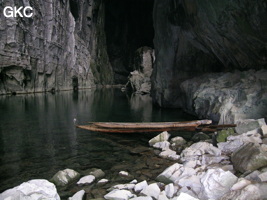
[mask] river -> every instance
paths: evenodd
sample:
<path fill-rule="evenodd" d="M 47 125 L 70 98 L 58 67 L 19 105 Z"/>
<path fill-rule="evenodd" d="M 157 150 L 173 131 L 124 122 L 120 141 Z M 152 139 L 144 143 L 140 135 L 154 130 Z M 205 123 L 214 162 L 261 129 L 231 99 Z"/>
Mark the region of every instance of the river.
<path fill-rule="evenodd" d="M 50 179 L 57 171 L 69 168 L 79 171 L 95 167 L 100 168 L 107 171 L 110 167 L 122 162 L 130 162 L 134 158 L 127 152 L 122 144 L 127 144 L 126 147 L 133 147 L 140 146 L 149 147 L 147 142 L 154 134 L 147 135 L 141 134 L 119 135 L 104 134 L 78 129 L 74 126 L 73 119 L 76 118 L 78 124 L 84 124 L 94 121 L 148 122 L 153 121 L 178 121 L 191 120 L 192 116 L 187 115 L 180 110 L 174 109 L 161 109 L 153 107 L 151 98 L 147 95 L 134 95 L 122 93 L 119 89 L 93 89 L 91 90 L 83 90 L 76 92 L 69 91 L 59 92 L 54 94 L 48 93 L 10 96 L 0 96 L 0 192 L 29 180 L 39 178 Z"/>

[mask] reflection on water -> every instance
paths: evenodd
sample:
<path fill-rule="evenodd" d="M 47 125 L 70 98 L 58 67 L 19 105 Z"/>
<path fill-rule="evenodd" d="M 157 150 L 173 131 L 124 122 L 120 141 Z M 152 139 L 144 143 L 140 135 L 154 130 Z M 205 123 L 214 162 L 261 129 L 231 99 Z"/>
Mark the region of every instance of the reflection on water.
<path fill-rule="evenodd" d="M 71 168 L 78 171 L 94 167 L 105 169 L 109 169 L 114 164 L 131 158 L 125 154 L 124 146 L 119 145 L 119 140 L 130 141 L 131 144 L 138 143 L 145 146 L 148 144 L 138 135 L 110 135 L 97 133 L 76 129 L 73 123 L 73 119 L 77 118 L 79 124 L 85 124 L 90 121 L 133 121 L 137 122 L 142 121 L 177 121 L 191 119 L 178 110 L 166 110 L 153 108 L 150 96 L 126 95 L 117 89 L 100 89 L 75 92 L 62 92 L 54 94 L 40 94 L 9 96 L 0 96 L 0 192 L 8 188 L 13 187 L 25 181 L 35 178 L 44 178 L 49 179 L 59 170 L 67 168 Z M 114 153 L 121 156 L 112 156 Z"/>

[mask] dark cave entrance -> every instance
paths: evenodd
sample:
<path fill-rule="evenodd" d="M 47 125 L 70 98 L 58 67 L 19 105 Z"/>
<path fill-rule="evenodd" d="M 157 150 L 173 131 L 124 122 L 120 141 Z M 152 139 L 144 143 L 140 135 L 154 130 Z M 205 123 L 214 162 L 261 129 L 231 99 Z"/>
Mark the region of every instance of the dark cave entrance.
<path fill-rule="evenodd" d="M 105 30 L 107 42 L 107 50 L 109 57 L 109 59 L 115 73 L 114 79 L 116 84 L 124 84 L 127 82 L 127 78 L 130 72 L 133 71 L 132 65 L 133 59 L 135 52 L 138 48 L 146 46 L 154 48 L 153 41 L 154 36 L 153 17 L 153 10 L 154 0 L 105 0 Z"/>

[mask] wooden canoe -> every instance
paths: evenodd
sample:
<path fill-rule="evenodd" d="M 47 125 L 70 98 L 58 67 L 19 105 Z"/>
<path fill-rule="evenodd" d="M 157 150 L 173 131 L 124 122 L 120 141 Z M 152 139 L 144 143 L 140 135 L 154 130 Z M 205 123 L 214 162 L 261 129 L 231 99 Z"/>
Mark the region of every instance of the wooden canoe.
<path fill-rule="evenodd" d="M 177 128 L 182 127 L 180 128 L 187 127 L 196 127 L 200 125 L 205 125 L 210 124 L 213 122 L 210 120 L 195 120 L 195 121 L 175 122 L 148 122 L 136 123 L 132 123 L 112 122 L 95 122 L 91 124 L 93 124 L 97 127 L 105 128 L 118 129 L 160 129 L 165 128 L 163 129 L 170 128 Z"/>
<path fill-rule="evenodd" d="M 194 127 L 184 127 L 166 128 L 151 128 L 139 129 L 141 128 L 135 129 L 128 129 L 130 128 L 125 129 L 119 128 L 121 129 L 115 128 L 104 128 L 96 126 L 92 124 L 90 125 L 79 125 L 75 127 L 79 128 L 84 129 L 92 131 L 108 133 L 142 133 L 155 132 L 172 131 L 186 131 L 191 132 L 196 130 L 196 128 Z"/>
<path fill-rule="evenodd" d="M 87 130 L 99 132 L 112 133 L 141 133 L 152 132 L 175 131 L 194 132 L 196 131 L 201 132 L 199 131 L 206 132 L 213 132 L 224 129 L 225 128 L 233 127 L 237 126 L 235 124 L 215 125 L 211 125 L 211 120 L 196 120 L 198 121 L 182 122 L 164 122 L 156 123 L 158 122 L 138 123 L 129 123 L 107 122 L 92 122 L 88 125 L 80 125 L 76 127 L 78 128 L 85 129 Z"/>

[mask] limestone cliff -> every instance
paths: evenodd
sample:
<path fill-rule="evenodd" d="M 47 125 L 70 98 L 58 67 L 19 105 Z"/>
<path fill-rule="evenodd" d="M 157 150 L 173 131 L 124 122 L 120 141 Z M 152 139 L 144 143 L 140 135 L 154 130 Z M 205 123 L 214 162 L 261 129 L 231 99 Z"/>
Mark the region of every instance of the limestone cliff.
<path fill-rule="evenodd" d="M 109 84 L 113 82 L 113 73 L 107 57 L 104 27 L 104 4 L 102 0 L 96 0 L 92 1 L 84 0 L 22 0 L 8 0 L 0 2 L 0 8 L 1 12 L 0 19 L 0 94 L 10 93 L 14 92 L 18 93 L 39 92 L 77 88 L 85 88 L 92 87 L 96 84 Z M 33 7 L 34 13 L 33 18 L 6 18 L 2 12 L 5 6 L 29 6 Z"/>
<path fill-rule="evenodd" d="M 223 72 L 236 70 L 261 69 L 267 67 L 267 38 L 266 34 L 267 28 L 267 4 L 265 0 L 253 1 L 248 0 L 238 1 L 216 0 L 212 1 L 204 0 L 169 0 L 163 1 L 159 0 L 155 0 L 154 7 L 154 20 L 155 36 L 154 40 L 156 59 L 153 76 L 153 95 L 155 102 L 162 106 L 174 107 L 178 106 L 182 107 L 184 104 L 180 87 L 180 83 L 187 79 L 200 75 L 206 72 Z"/>

